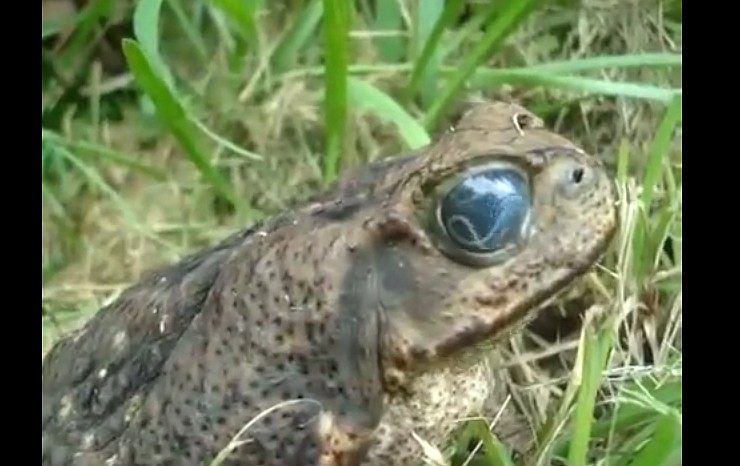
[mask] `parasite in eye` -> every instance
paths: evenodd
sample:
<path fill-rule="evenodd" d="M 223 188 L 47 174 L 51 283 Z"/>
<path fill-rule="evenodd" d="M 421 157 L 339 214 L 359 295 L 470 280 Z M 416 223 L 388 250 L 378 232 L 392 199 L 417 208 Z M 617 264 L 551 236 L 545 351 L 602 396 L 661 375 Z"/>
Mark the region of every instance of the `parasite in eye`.
<path fill-rule="evenodd" d="M 447 235 L 459 247 L 471 253 L 491 253 L 519 240 L 522 234 L 529 215 L 530 207 L 530 194 L 527 182 L 523 175 L 516 170 L 496 168 L 469 175 L 452 188 L 442 199 L 439 211 L 439 219 Z"/>

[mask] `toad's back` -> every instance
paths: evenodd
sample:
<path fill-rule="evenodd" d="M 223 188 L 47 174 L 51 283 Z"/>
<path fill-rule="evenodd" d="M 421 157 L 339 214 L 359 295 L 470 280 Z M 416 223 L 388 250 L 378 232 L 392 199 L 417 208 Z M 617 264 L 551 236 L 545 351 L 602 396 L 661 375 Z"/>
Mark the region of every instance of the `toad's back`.
<path fill-rule="evenodd" d="M 346 178 L 315 201 L 270 220 L 142 280 L 97 314 L 82 330 L 57 343 L 42 364 L 42 464 L 205 465 L 229 444 L 233 446 L 223 465 L 402 465 L 421 458 L 414 434 L 439 445 L 447 439 L 459 418 L 478 414 L 495 389 L 481 344 L 501 337 L 533 315 L 540 304 L 585 272 L 605 248 L 616 224 L 611 187 L 598 163 L 566 140 L 542 128 L 541 121 L 517 105 L 492 103 L 476 105 L 434 145 L 410 156 L 372 165 Z"/>

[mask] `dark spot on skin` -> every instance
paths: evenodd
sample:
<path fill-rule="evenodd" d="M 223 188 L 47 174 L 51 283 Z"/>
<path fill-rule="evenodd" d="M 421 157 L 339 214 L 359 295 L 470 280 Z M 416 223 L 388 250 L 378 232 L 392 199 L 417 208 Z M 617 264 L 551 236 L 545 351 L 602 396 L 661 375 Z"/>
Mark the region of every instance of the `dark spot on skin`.
<path fill-rule="evenodd" d="M 411 357 L 416 360 L 427 360 L 431 355 L 429 348 L 424 347 L 414 346 L 409 349 L 409 353 Z M 402 370 L 408 363 L 408 362 L 401 359 L 397 359 L 396 362 L 402 362 L 402 364 L 395 366 Z"/>

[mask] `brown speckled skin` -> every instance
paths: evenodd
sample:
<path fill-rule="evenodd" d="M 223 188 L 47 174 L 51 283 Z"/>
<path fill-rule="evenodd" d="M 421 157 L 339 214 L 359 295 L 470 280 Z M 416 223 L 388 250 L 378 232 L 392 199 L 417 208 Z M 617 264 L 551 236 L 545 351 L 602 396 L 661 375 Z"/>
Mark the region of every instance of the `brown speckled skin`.
<path fill-rule="evenodd" d="M 493 390 L 482 344 L 501 338 L 533 317 L 539 306 L 589 270 L 608 245 L 616 226 L 613 187 L 598 162 L 567 140 L 543 128 L 541 120 L 514 104 L 486 103 L 475 105 L 431 146 L 412 155 L 373 165 L 346 176 L 331 190 L 305 205 L 254 227 L 143 279 L 95 316 L 82 330 L 57 343 L 42 364 L 42 465 L 205 465 L 246 425 L 240 443 L 223 465 L 396 466 L 418 463 L 421 452 L 411 432 L 434 444 L 443 444 L 458 419 L 479 414 Z M 434 187 L 466 166 L 504 160 L 519 167 L 531 177 L 533 234 L 519 247 L 487 266 L 466 265 L 445 252 L 445 243 L 425 225 L 425 214 L 435 200 Z"/>

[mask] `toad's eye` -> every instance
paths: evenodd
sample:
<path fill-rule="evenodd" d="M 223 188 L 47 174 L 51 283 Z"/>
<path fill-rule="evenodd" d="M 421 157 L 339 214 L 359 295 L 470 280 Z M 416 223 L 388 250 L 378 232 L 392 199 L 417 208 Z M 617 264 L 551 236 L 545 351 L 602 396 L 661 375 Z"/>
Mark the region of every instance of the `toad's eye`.
<path fill-rule="evenodd" d="M 498 167 L 485 169 L 467 174 L 442 197 L 438 205 L 437 218 L 438 224 L 454 246 L 467 253 L 478 254 L 490 254 L 519 242 L 525 234 L 530 211 L 530 192 L 528 183 L 524 175 L 515 169 Z"/>

